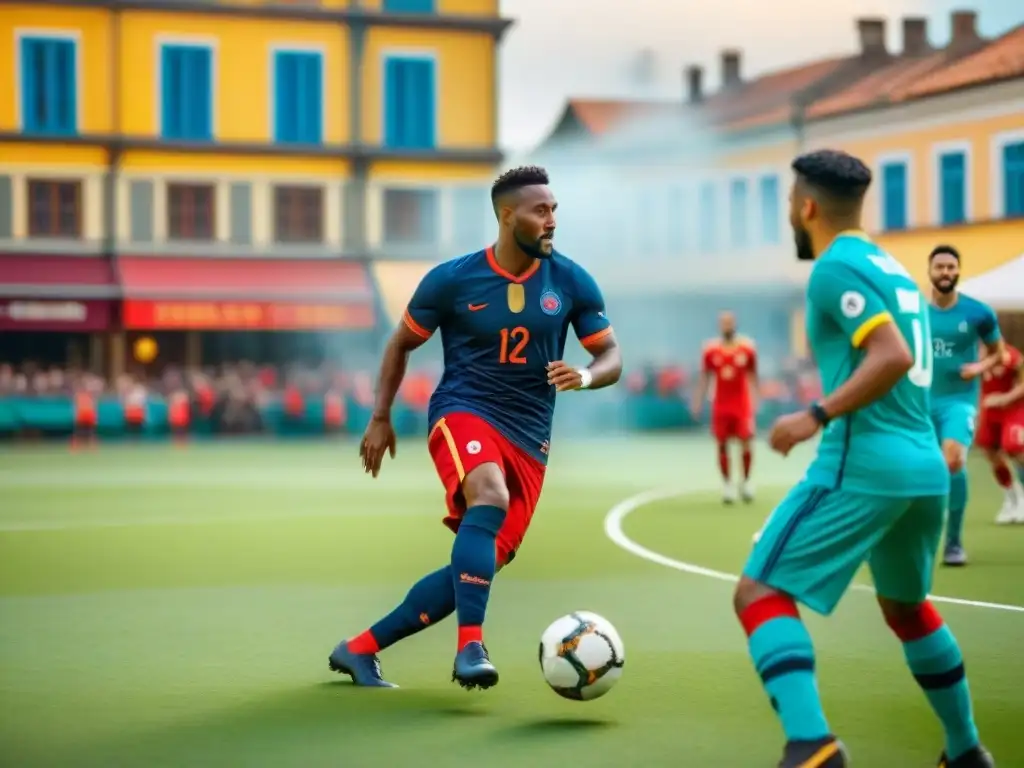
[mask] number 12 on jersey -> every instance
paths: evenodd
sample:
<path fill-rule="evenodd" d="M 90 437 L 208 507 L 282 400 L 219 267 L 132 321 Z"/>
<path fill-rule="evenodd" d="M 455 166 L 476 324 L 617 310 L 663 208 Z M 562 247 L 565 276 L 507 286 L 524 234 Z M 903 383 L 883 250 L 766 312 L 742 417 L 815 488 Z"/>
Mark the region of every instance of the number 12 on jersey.
<path fill-rule="evenodd" d="M 530 337 L 528 329 L 520 325 L 511 329 L 505 328 L 500 330 L 501 340 L 499 359 L 500 364 L 527 364 L 527 359 L 523 353 L 529 341 Z"/>

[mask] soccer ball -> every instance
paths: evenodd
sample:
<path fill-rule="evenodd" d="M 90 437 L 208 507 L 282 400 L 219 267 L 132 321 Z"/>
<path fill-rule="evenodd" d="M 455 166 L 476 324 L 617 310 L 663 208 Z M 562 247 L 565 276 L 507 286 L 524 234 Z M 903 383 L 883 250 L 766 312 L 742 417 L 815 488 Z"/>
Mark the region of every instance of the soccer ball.
<path fill-rule="evenodd" d="M 613 625 L 601 616 L 590 612 L 578 611 L 555 620 L 542 634 L 539 650 L 539 662 L 546 682 L 559 695 L 572 700 L 583 701 L 595 699 L 607 693 L 621 676 L 624 663 L 624 650 L 622 640 Z"/>

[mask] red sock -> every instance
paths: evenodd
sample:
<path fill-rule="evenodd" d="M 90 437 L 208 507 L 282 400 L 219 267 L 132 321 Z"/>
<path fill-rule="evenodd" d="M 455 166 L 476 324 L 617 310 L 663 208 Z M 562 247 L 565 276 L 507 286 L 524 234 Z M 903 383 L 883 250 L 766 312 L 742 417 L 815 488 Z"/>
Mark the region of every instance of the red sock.
<path fill-rule="evenodd" d="M 468 644 L 472 642 L 483 643 L 482 626 L 460 626 L 458 629 L 458 651 L 461 651 Z"/>
<path fill-rule="evenodd" d="M 750 477 L 752 462 L 752 450 L 748 448 L 743 450 L 742 457 L 743 470 L 744 474 L 744 479 L 749 479 Z"/>
<path fill-rule="evenodd" d="M 1012 474 L 1009 468 L 1005 463 L 1001 463 L 1000 465 L 994 468 L 994 475 L 999 486 L 1005 489 L 1009 489 L 1012 484 Z"/>
<path fill-rule="evenodd" d="M 368 630 L 363 633 L 355 637 L 348 641 L 348 647 L 351 652 L 358 654 L 376 654 L 380 649 L 378 643 L 371 632 Z"/>
<path fill-rule="evenodd" d="M 944 623 L 941 616 L 930 602 L 926 601 L 916 606 L 915 610 L 899 615 L 885 616 L 886 623 L 903 643 L 909 643 L 931 635 L 942 627 Z"/>
<path fill-rule="evenodd" d="M 731 474 L 730 467 L 730 459 L 727 445 L 724 443 L 718 443 L 718 455 L 720 471 L 724 480 L 728 482 L 730 479 Z"/>

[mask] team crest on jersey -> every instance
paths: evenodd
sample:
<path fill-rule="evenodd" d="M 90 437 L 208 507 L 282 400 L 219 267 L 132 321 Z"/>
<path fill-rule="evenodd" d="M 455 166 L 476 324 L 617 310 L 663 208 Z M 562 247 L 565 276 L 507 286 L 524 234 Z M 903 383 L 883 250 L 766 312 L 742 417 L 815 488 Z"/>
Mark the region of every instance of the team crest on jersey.
<path fill-rule="evenodd" d="M 561 299 L 553 291 L 547 290 L 540 295 L 540 307 L 545 314 L 552 316 L 556 315 L 560 312 L 562 305 Z"/>
<path fill-rule="evenodd" d="M 734 356 L 735 364 L 739 367 L 744 367 L 747 363 L 747 358 L 746 353 L 740 352 Z"/>
<path fill-rule="evenodd" d="M 958 329 L 960 333 L 968 333 L 968 323 L 965 321 L 963 321 L 959 324 Z"/>

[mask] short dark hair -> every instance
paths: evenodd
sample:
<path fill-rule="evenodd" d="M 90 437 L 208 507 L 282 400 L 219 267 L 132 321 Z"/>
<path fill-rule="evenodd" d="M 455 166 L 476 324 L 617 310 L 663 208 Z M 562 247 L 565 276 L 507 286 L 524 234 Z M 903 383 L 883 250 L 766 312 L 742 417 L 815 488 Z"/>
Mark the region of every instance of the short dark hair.
<path fill-rule="evenodd" d="M 959 252 L 954 246 L 946 244 L 940 244 L 935 246 L 929 255 L 929 265 L 938 255 L 949 255 L 953 257 L 959 265 L 961 258 Z"/>
<path fill-rule="evenodd" d="M 827 195 L 838 202 L 859 202 L 872 182 L 872 174 L 869 168 L 859 159 L 843 151 L 824 149 L 802 155 L 793 160 L 792 168 L 801 181 Z"/>
<path fill-rule="evenodd" d="M 513 168 L 505 172 L 496 179 L 492 185 L 491 192 L 492 204 L 497 204 L 498 199 L 509 193 L 517 191 L 524 187 L 538 185 L 547 185 L 550 181 L 548 173 L 544 168 L 534 165 L 527 165 Z"/>

